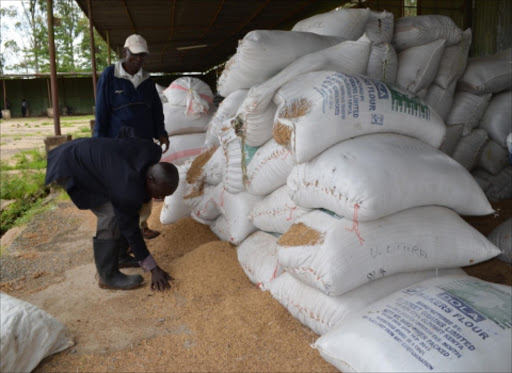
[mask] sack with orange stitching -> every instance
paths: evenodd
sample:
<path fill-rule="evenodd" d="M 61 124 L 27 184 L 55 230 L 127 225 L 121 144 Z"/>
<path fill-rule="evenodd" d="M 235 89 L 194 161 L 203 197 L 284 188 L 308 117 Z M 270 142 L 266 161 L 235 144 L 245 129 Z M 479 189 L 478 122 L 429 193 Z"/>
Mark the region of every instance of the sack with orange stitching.
<path fill-rule="evenodd" d="M 286 180 L 292 169 L 296 164 L 295 159 L 289 149 L 277 144 L 275 140 L 271 139 L 257 150 L 248 164 L 245 171 L 245 185 L 248 192 L 258 195 L 266 195 L 274 191 L 280 187 L 286 184 Z"/>
<path fill-rule="evenodd" d="M 277 258 L 277 237 L 271 234 L 261 231 L 256 231 L 247 237 L 237 248 L 237 253 L 238 259 L 242 268 L 252 283 L 256 284 L 261 290 L 267 290 L 270 283 L 283 273 L 283 269 L 279 264 Z"/>
<path fill-rule="evenodd" d="M 465 275 L 463 269 L 455 268 L 453 269 L 445 269 L 402 273 L 382 278 L 368 283 L 338 296 L 330 296 L 298 280 L 288 273 L 284 273 L 268 285 L 271 294 L 277 300 L 297 319 L 316 333 L 322 335 L 342 323 L 347 316 L 380 299 L 402 288 L 431 277 L 448 274 L 454 274 Z"/>
<path fill-rule="evenodd" d="M 240 244 L 249 234 L 258 230 L 248 218 L 249 212 L 255 204 L 264 197 L 254 195 L 244 192 L 233 194 L 226 191 L 222 183 L 217 186 L 213 197 L 221 214 L 210 226 L 211 230 L 221 239 L 232 243 L 236 245 Z"/>
<path fill-rule="evenodd" d="M 501 250 L 493 244 L 452 210 L 438 206 L 424 206 L 403 211 L 372 221 L 358 223 L 348 219 L 333 216 L 320 210 L 313 211 L 299 218 L 286 233 L 281 236 L 278 242 L 279 247 L 278 256 L 279 262 L 291 275 L 329 295 L 339 295 L 375 280 L 398 273 L 428 270 L 438 268 L 450 268 L 474 264 L 487 260 L 500 254 Z"/>
<path fill-rule="evenodd" d="M 289 196 L 288 186 L 284 185 L 266 196 L 260 201 L 255 204 L 249 214 L 249 219 L 257 228 L 268 232 L 285 233 L 298 218 L 312 210 L 310 209 L 301 207 L 296 205 Z"/>
<path fill-rule="evenodd" d="M 372 134 L 343 141 L 331 147 L 310 162 L 299 164 L 293 168 L 287 180 L 291 198 L 298 205 L 308 208 L 324 208 L 350 219 L 365 221 L 376 219 L 408 208 L 427 205 L 437 205 L 449 207 L 462 215 L 486 215 L 492 213 L 493 209 L 480 187 L 466 169 L 441 151 L 410 137 L 394 134 Z"/>

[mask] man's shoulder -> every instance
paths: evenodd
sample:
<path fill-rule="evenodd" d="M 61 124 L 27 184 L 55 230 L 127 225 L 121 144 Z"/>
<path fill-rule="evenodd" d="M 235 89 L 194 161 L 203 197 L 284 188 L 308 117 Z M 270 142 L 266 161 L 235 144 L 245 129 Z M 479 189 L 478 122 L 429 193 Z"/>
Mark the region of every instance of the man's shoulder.
<path fill-rule="evenodd" d="M 114 73 L 115 65 L 108 65 L 103 71 L 101 75 L 102 76 L 113 75 Z"/>

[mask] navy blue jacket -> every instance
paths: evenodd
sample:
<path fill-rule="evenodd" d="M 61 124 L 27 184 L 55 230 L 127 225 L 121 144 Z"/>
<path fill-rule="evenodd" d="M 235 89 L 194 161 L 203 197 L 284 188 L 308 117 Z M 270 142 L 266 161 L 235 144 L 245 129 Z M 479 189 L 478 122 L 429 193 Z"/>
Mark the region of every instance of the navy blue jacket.
<path fill-rule="evenodd" d="M 158 139 L 162 136 L 168 136 L 165 129 L 162 103 L 153 81 L 149 78 L 144 80 L 136 89 L 128 79 L 114 77 L 115 65 L 111 65 L 104 70 L 97 83 L 97 96 L 95 106 L 95 120 L 94 137 L 116 137 L 120 128 L 126 126 L 134 129 L 136 136 L 148 139 Z"/>
<path fill-rule="evenodd" d="M 149 166 L 159 162 L 162 152 L 161 148 L 151 140 L 132 138 L 81 138 L 61 145 L 49 152 L 48 157 L 45 184 L 61 179 L 67 179 L 65 189 L 76 206 L 80 209 L 89 209 L 97 207 L 107 202 L 112 203 L 121 233 L 128 241 L 136 257 L 140 261 L 150 255 L 139 228 L 139 212 L 142 204 L 150 200 L 146 185 L 146 173 Z"/>

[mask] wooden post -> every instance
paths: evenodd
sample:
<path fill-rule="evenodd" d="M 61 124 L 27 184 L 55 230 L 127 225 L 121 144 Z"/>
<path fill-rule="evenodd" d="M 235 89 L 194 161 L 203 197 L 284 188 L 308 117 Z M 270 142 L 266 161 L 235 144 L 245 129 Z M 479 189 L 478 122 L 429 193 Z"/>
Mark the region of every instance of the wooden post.
<path fill-rule="evenodd" d="M 91 0 L 88 0 L 88 5 L 89 27 L 90 40 L 91 52 L 91 57 L 92 75 L 93 83 L 94 101 L 96 101 L 96 78 L 97 80 L 96 73 L 95 48 L 94 37 L 93 21 L 92 10 L 92 5 Z"/>
<path fill-rule="evenodd" d="M 51 82 L 52 104 L 53 110 L 54 132 L 56 136 L 61 136 L 60 121 L 59 112 L 58 93 L 57 76 L 56 72 L 55 53 L 54 35 L 53 10 L 53 0 L 47 0 L 47 8 L 48 30 L 48 38 L 50 58 L 51 74 Z"/>
<path fill-rule="evenodd" d="M 3 92 L 4 102 L 3 109 L 5 110 L 9 109 L 7 107 L 7 101 L 6 84 L 6 79 L 4 79 L 2 80 L 3 84 Z"/>
<path fill-rule="evenodd" d="M 107 44 L 107 49 L 108 55 L 107 53 L 108 62 L 107 60 L 109 67 L 111 64 L 111 54 L 110 39 L 110 35 L 109 30 L 106 30 Z"/>

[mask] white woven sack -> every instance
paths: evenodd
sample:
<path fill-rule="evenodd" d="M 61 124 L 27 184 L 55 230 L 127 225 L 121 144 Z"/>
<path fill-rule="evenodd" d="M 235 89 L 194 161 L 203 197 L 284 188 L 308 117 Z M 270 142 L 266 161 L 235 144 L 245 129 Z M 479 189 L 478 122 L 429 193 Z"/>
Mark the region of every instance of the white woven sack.
<path fill-rule="evenodd" d="M 211 113 L 206 113 L 196 118 L 187 116 L 184 112 L 183 107 L 173 105 L 169 103 L 163 103 L 164 121 L 165 129 L 169 136 L 193 133 L 198 133 L 205 132 L 212 117 Z"/>
<path fill-rule="evenodd" d="M 366 74 L 368 77 L 390 84 L 395 83 L 398 66 L 398 58 L 394 47 L 388 43 L 376 45 L 371 45 L 371 52 L 368 60 L 368 64 Z"/>
<path fill-rule="evenodd" d="M 493 96 L 480 122 L 479 127 L 487 131 L 490 138 L 500 145 L 506 148 L 506 139 L 509 133 L 512 132 L 512 91 L 506 91 Z"/>
<path fill-rule="evenodd" d="M 273 91 L 269 96 L 270 102 L 266 102 L 264 108 L 262 105 L 262 110 L 256 109 L 257 110 L 248 109 L 242 104 L 239 109 L 233 122 L 238 133 L 243 137 L 246 144 L 250 146 L 260 146 L 272 138 L 272 131 L 275 115 L 277 108 L 275 104 L 270 100 L 273 96 Z"/>
<path fill-rule="evenodd" d="M 343 323 L 344 319 L 351 314 L 358 311 L 372 303 L 403 288 L 428 278 L 450 274 L 465 275 L 463 269 L 455 268 L 404 273 L 393 275 L 368 283 L 348 292 L 338 296 L 329 296 L 318 290 L 307 285 L 285 272 L 271 283 L 269 289 L 273 297 L 281 303 L 295 318 L 318 334 L 322 335 Z"/>
<path fill-rule="evenodd" d="M 244 191 L 245 189 L 243 178 L 243 173 L 242 164 L 244 161 L 244 155 L 242 141 L 236 134 L 235 129 L 231 127 L 223 128 L 220 137 L 221 146 L 224 154 L 225 164 L 225 170 L 223 182 L 225 189 L 230 193 L 238 193 Z"/>
<path fill-rule="evenodd" d="M 252 146 L 260 146 L 271 138 L 275 114 L 277 109 L 272 99 L 276 91 L 286 83 L 302 74 L 314 71 L 331 70 L 349 74 L 366 74 L 371 47 L 368 37 L 364 35 L 356 41 L 344 41 L 334 46 L 305 55 L 293 62 L 273 77 L 258 86 L 251 88 L 237 115 L 243 123 L 243 131 L 246 144 Z"/>
<path fill-rule="evenodd" d="M 222 73 L 217 82 L 217 91 L 224 97 L 239 89 L 248 89 L 255 85 L 263 82 L 277 73 L 301 56 L 338 44 L 346 38 L 331 36 L 324 36 L 309 32 L 299 32 L 275 30 L 256 30 L 248 33 L 239 43 L 236 53 L 228 60 Z"/>
<path fill-rule="evenodd" d="M 481 95 L 481 96 L 462 91 L 456 91 L 453 100 L 453 105 L 446 119 L 446 124 L 451 125 L 462 124 L 464 127 L 463 135 L 469 134 L 472 130 L 478 126 L 489 104 L 491 98 L 491 94 Z"/>
<path fill-rule="evenodd" d="M 505 221 L 492 230 L 490 234 L 488 235 L 488 239 L 495 245 L 502 250 L 502 253 L 496 258 L 507 263 L 512 264 L 512 218 L 510 218 Z"/>
<path fill-rule="evenodd" d="M 447 127 L 445 139 L 439 150 L 450 156 L 451 156 L 456 146 L 461 138 L 464 127 L 462 124 L 457 125 L 448 125 Z"/>
<path fill-rule="evenodd" d="M 462 32 L 450 17 L 442 15 L 424 15 L 420 16 L 413 16 L 400 18 L 395 20 L 394 35 L 392 42 L 398 52 L 413 47 L 427 44 L 440 39 L 446 40 L 446 46 L 450 46 L 459 43 L 462 37 Z"/>
<path fill-rule="evenodd" d="M 506 90 L 512 89 L 512 47 L 493 56 L 475 57 L 469 59 L 466 69 L 458 84 L 458 89 L 481 95 L 487 93 L 497 93 Z"/>
<path fill-rule="evenodd" d="M 298 206 L 290 199 L 287 185 L 283 185 L 255 204 L 249 214 L 249 219 L 258 229 L 269 232 L 281 233 L 285 233 L 297 219 L 312 210 Z"/>
<path fill-rule="evenodd" d="M 355 40 L 363 34 L 370 14 L 370 8 L 365 9 L 338 9 L 326 13 L 318 14 L 300 21 L 293 26 L 292 31 L 309 32 L 321 35 L 326 35 L 342 37 L 349 40 Z"/>
<path fill-rule="evenodd" d="M 209 225 L 218 218 L 221 213 L 219 206 L 219 195 L 221 194 L 223 187 L 221 184 L 215 186 L 207 184 L 203 184 L 199 191 L 189 187 L 188 192 L 184 197 L 184 201 L 190 210 L 190 216 L 195 220 L 202 224 Z"/>
<path fill-rule="evenodd" d="M 482 191 L 469 172 L 457 162 L 442 152 L 413 138 L 394 134 L 372 134 L 344 141 L 331 147 L 312 161 L 295 166 L 287 180 L 292 199 L 296 204 L 306 208 L 325 208 L 349 219 L 363 221 L 373 220 L 412 207 L 428 205 L 446 206 L 464 215 L 489 215 L 493 210 Z"/>
<path fill-rule="evenodd" d="M 231 126 L 230 122 L 234 118 L 239 107 L 247 95 L 248 90 L 244 89 L 245 90 L 238 90 L 233 92 L 229 95 L 220 103 L 218 108 L 208 125 L 205 145 L 208 147 L 214 145 L 220 145 L 219 137 L 220 137 L 223 128 Z"/>
<path fill-rule="evenodd" d="M 465 266 L 485 261 L 500 254 L 500 250 L 496 247 L 452 210 L 441 206 L 422 206 L 392 214 L 373 221 L 356 223 L 358 222 L 330 215 L 320 210 L 315 210 L 299 218 L 294 224 L 279 240 L 279 262 L 291 275 L 329 295 L 339 295 L 374 280 L 398 273 Z"/>
<path fill-rule="evenodd" d="M 173 81 L 164 92 L 170 105 L 181 107 L 184 115 L 192 119 L 197 119 L 208 113 L 213 103 L 213 93 L 209 85 L 197 78 L 191 77 L 182 77 Z"/>
<path fill-rule="evenodd" d="M 187 189 L 187 194 L 192 194 L 195 196 L 201 192 L 205 183 L 213 185 L 219 184 L 222 179 L 224 168 L 223 152 L 218 146 L 213 146 L 205 149 L 192 160 L 186 175 Z"/>
<path fill-rule="evenodd" d="M 375 11 L 371 11 L 365 28 L 365 32 L 372 43 L 376 45 L 386 43 L 391 43 L 394 33 L 394 14 L 386 11 L 379 12 Z"/>
<path fill-rule="evenodd" d="M 213 185 L 217 185 L 222 182 L 224 178 L 226 162 L 224 157 L 224 153 L 222 147 L 217 147 L 215 151 L 210 158 L 203 167 L 203 172 L 204 182 Z"/>
<path fill-rule="evenodd" d="M 476 167 L 480 168 L 494 175 L 498 174 L 501 170 L 505 168 L 509 162 L 508 161 L 508 153 L 507 149 L 499 145 L 493 140 L 489 139 L 485 145 L 477 162 Z"/>
<path fill-rule="evenodd" d="M 212 231 L 220 240 L 225 241 L 229 241 L 230 236 L 229 227 L 226 217 L 222 215 L 218 215 L 220 216 L 212 222 L 209 226 Z"/>
<path fill-rule="evenodd" d="M 218 188 L 223 185 L 220 183 L 216 190 L 215 200 L 218 201 L 218 207 L 221 213 L 225 218 L 225 223 L 221 221 L 220 225 L 216 222 L 211 226 L 215 233 L 218 235 L 216 230 L 227 232 L 227 238 L 221 238 L 236 245 L 240 244 L 249 234 L 257 230 L 257 229 L 248 218 L 249 213 L 255 204 L 263 198 L 261 196 L 257 196 L 244 192 L 233 194 Z M 218 226 L 221 228 L 213 228 Z"/>
<path fill-rule="evenodd" d="M 268 233 L 260 231 L 256 231 L 247 237 L 237 248 L 237 254 L 240 265 L 252 283 L 256 285 L 262 290 L 267 290 L 271 282 L 282 274 L 283 270 L 277 260 L 277 237 Z"/>
<path fill-rule="evenodd" d="M 447 89 L 443 88 L 434 83 L 430 85 L 424 98 L 424 101 L 444 120 L 446 119 L 452 108 L 453 100 L 456 87 L 456 82 L 453 82 Z"/>
<path fill-rule="evenodd" d="M 484 147 L 488 140 L 488 137 L 486 131 L 477 128 L 468 135 L 461 137 L 452 154 L 451 157 L 459 163 L 465 168 L 469 171 L 473 170 L 482 154 Z"/>
<path fill-rule="evenodd" d="M 346 318 L 341 325 L 319 338 L 314 345 L 324 359 L 341 371 L 352 372 L 510 372 L 512 368 L 511 297 L 511 290 L 510 286 L 491 283 L 469 276 L 450 275 L 437 277 L 420 282 L 389 295 Z"/>
<path fill-rule="evenodd" d="M 472 38 L 472 34 L 471 29 L 468 29 L 462 33 L 462 37 L 460 42 L 452 46 L 445 47 L 440 61 L 439 66 L 434 82 L 439 86 L 446 89 L 451 85 L 457 82 L 463 76 L 467 64 L 469 51 L 471 46 Z"/>
<path fill-rule="evenodd" d="M 435 147 L 439 147 L 445 135 L 445 125 L 441 118 L 421 100 L 393 87 L 361 75 L 351 75 L 329 71 L 322 71 L 301 75 L 280 88 L 273 98 L 278 107 L 274 127 L 274 137 L 278 143 L 291 149 L 298 163 L 307 162 L 329 147 L 343 140 L 370 133 L 393 132 L 415 137 Z"/>
<path fill-rule="evenodd" d="M 493 175 L 482 169 L 476 169 L 472 171 L 472 175 L 481 187 L 487 197 L 491 202 L 495 202 L 512 198 L 512 183 L 510 182 L 512 179 L 512 166 L 508 165 L 497 174 Z"/>
<path fill-rule="evenodd" d="M 52 316 L 43 310 L 27 302 L 20 300 L 0 291 L 0 356 L 0 372 L 32 372 L 44 358 L 73 346 L 74 342 L 70 333 L 64 325 Z"/>
<path fill-rule="evenodd" d="M 245 180 L 246 190 L 252 194 L 261 195 L 266 195 L 272 192 L 286 183 L 287 178 L 296 162 L 290 150 L 280 145 L 272 138 L 257 150 L 246 168 L 246 175 Z"/>
<path fill-rule="evenodd" d="M 205 134 L 204 132 L 202 133 L 195 133 L 171 136 L 169 138 L 169 148 L 166 152 L 162 154 L 161 162 L 167 162 L 175 164 L 177 166 L 183 164 L 188 160 L 193 158 L 199 154 L 204 150 Z"/>
<path fill-rule="evenodd" d="M 183 198 L 186 193 L 187 187 L 186 175 L 192 162 L 186 162 L 185 164 L 177 166 L 179 177 L 179 181 L 177 189 L 172 195 L 166 196 L 160 213 L 160 222 L 163 224 L 169 224 L 174 223 L 182 218 L 189 217 L 191 212 L 190 207 L 185 202 Z"/>
<path fill-rule="evenodd" d="M 398 67 L 396 79 L 396 83 L 403 88 L 421 97 L 420 91 L 428 88 L 435 78 L 437 73 L 446 42 L 443 38 L 427 44 L 413 47 L 404 50 L 398 53 Z"/>

